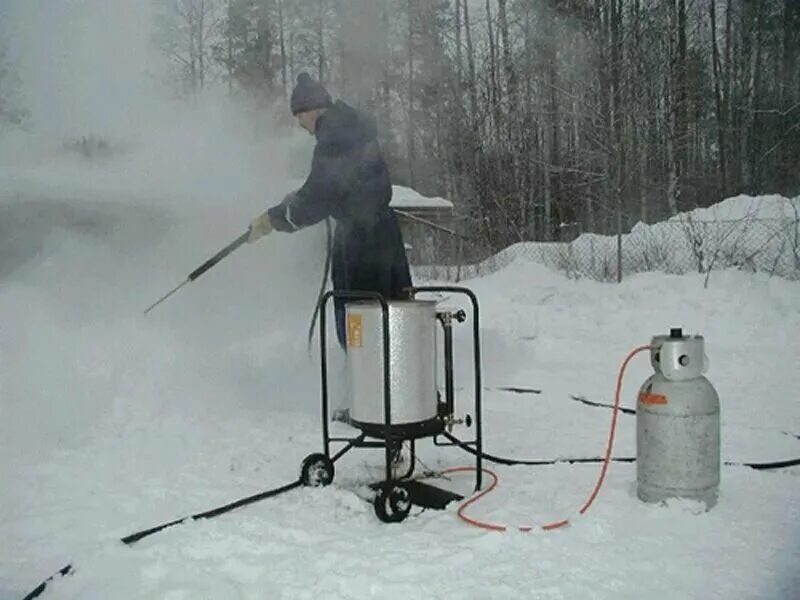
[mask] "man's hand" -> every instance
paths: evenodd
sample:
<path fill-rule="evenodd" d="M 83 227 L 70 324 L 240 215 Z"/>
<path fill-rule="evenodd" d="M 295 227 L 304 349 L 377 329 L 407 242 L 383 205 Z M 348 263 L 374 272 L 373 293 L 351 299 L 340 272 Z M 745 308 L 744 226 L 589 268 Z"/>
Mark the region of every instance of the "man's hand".
<path fill-rule="evenodd" d="M 252 243 L 264 236 L 272 232 L 274 228 L 271 219 L 267 212 L 266 212 L 261 215 L 252 221 L 249 227 L 248 234 L 249 234 L 247 239 L 248 243 Z"/>

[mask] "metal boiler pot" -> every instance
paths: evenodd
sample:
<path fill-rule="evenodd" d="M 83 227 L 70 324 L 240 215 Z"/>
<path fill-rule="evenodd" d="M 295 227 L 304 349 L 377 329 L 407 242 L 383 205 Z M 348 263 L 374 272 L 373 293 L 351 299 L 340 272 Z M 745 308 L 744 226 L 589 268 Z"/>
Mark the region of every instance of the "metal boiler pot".
<path fill-rule="evenodd" d="M 405 438 L 414 438 L 429 435 L 442 426 L 438 417 L 437 368 L 437 344 L 436 339 L 437 319 L 436 302 L 424 300 L 387 301 L 389 354 L 388 377 L 391 402 L 389 420 L 391 432 Z M 372 301 L 349 302 L 346 307 L 348 382 L 352 424 L 363 430 L 378 434 L 385 431 L 386 425 L 384 397 L 383 313 L 380 303 Z"/>

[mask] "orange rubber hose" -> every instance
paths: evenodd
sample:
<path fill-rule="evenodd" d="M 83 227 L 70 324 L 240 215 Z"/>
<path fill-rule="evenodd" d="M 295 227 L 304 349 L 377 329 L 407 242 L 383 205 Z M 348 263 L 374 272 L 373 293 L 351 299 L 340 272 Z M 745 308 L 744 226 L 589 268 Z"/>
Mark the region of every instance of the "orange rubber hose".
<path fill-rule="evenodd" d="M 592 491 L 587 499 L 579 510 L 580 515 L 585 513 L 596 499 L 603 484 L 610 462 L 616 431 L 622 384 L 627 367 L 632 358 L 641 352 L 652 349 L 649 345 L 635 348 L 628 355 L 622 363 L 617 379 L 612 417 L 605 454 L 600 473 Z M 457 513 L 460 518 L 469 524 L 483 529 L 495 531 L 507 531 L 509 526 L 481 521 L 466 515 L 466 509 L 495 489 L 499 481 L 498 476 L 490 470 L 483 467 L 482 471 L 490 476 L 493 480 L 490 486 L 465 501 L 459 508 Z M 547 531 L 560 528 L 570 523 L 569 518 L 539 526 L 543 530 Z M 455 467 L 444 470 L 443 474 L 461 472 L 474 472 L 476 467 Z M 537 528 L 537 526 L 522 525 L 516 528 L 521 531 L 529 532 Z"/>

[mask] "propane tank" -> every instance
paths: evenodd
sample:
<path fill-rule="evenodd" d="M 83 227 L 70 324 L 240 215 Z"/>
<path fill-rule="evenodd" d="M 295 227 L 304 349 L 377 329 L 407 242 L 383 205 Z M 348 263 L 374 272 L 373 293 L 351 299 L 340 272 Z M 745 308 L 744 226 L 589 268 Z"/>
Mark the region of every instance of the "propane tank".
<path fill-rule="evenodd" d="M 651 344 L 651 363 L 655 371 L 640 388 L 637 405 L 637 495 L 644 502 L 656 502 L 676 497 L 694 499 L 705 503 L 707 511 L 716 504 L 720 479 L 720 407 L 717 392 L 704 375 L 707 365 L 703 336 L 684 336 L 681 329 L 672 329 L 669 336 L 660 335 L 653 338 Z"/>

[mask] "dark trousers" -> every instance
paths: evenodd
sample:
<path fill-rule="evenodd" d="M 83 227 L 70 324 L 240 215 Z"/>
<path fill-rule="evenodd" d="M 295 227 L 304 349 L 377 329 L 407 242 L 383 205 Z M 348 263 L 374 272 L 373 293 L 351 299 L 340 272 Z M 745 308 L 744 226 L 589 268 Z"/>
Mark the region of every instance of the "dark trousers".
<path fill-rule="evenodd" d="M 412 284 L 401 232 L 396 216 L 392 210 L 386 210 L 369 226 L 338 222 L 334 234 L 332 253 L 331 277 L 334 290 L 361 292 L 375 292 L 380 294 L 388 301 L 408 298 L 408 289 Z M 342 347 L 346 349 L 346 335 L 347 331 L 345 305 L 346 301 L 335 298 L 335 313 L 337 337 Z"/>

